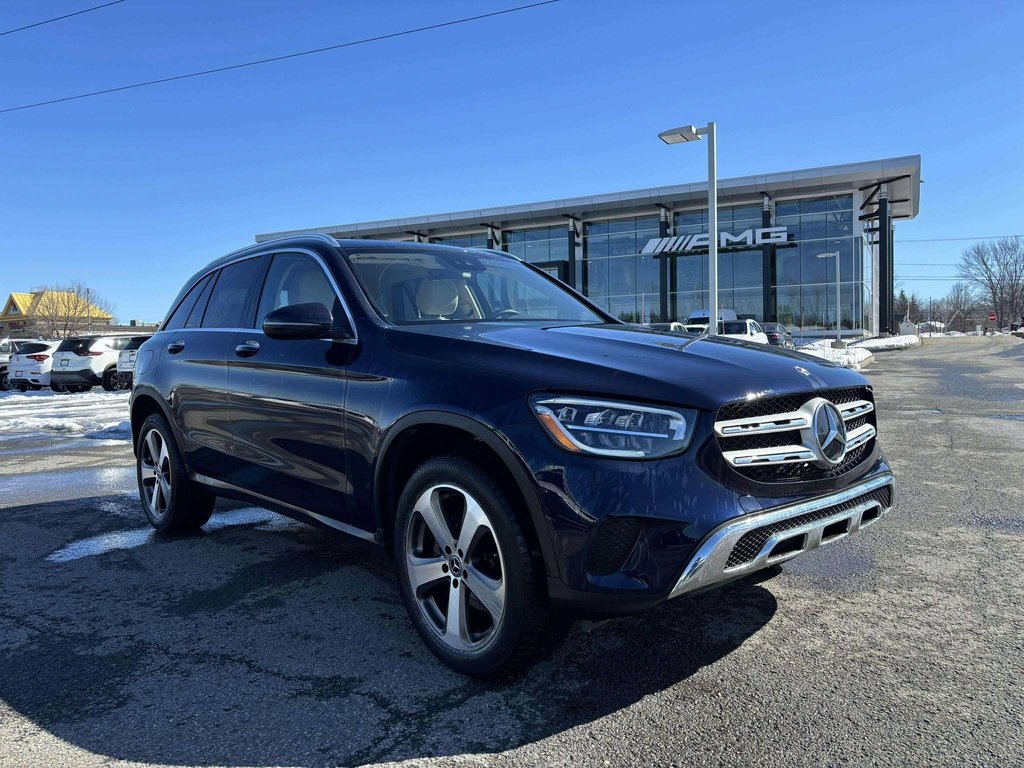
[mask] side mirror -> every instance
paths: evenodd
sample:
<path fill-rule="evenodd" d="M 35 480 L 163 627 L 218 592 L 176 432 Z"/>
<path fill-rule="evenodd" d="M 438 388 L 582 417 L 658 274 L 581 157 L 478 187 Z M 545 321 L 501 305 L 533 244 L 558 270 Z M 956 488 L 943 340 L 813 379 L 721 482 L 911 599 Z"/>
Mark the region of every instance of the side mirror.
<path fill-rule="evenodd" d="M 329 310 L 321 304 L 315 302 L 283 306 L 269 313 L 263 321 L 262 330 L 269 338 L 287 340 L 334 338 L 348 337 L 348 334 L 337 334 L 333 332 L 333 318 Z"/>

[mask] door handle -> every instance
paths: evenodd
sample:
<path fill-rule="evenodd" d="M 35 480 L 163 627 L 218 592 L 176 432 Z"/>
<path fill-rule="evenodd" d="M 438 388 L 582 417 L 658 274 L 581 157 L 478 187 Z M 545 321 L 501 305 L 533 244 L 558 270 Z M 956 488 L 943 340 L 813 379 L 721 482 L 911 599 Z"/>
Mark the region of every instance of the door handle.
<path fill-rule="evenodd" d="M 260 349 L 260 345 L 258 342 L 250 340 L 236 346 L 235 351 L 236 355 L 240 357 L 251 357 L 258 353 Z"/>
<path fill-rule="evenodd" d="M 177 354 L 181 352 L 185 349 L 185 342 L 182 340 L 178 340 L 172 342 L 168 344 L 166 348 L 169 354 Z"/>

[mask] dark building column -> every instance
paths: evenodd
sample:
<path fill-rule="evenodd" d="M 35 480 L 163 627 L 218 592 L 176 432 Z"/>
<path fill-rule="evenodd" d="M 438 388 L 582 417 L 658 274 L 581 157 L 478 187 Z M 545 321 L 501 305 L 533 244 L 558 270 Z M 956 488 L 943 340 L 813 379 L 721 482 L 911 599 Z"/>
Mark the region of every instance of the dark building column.
<path fill-rule="evenodd" d="M 762 260 L 763 304 L 762 322 L 769 322 L 777 320 L 776 268 L 776 249 L 774 244 L 762 244 Z M 768 194 L 762 193 L 762 228 L 772 227 L 772 218 L 771 199 Z"/>
<path fill-rule="evenodd" d="M 891 269 L 891 226 L 889 204 L 889 192 L 886 184 L 882 184 L 879 194 L 878 207 L 877 237 L 878 249 L 878 277 L 879 335 L 885 335 L 891 332 L 893 321 L 893 309 L 892 305 L 893 289 L 893 277 Z"/>
<path fill-rule="evenodd" d="M 500 237 L 497 233 L 494 227 L 487 226 L 487 248 L 493 250 L 500 249 L 501 245 L 500 241 Z"/>
<path fill-rule="evenodd" d="M 659 288 L 660 316 L 662 322 L 669 322 L 671 318 L 669 310 L 669 263 L 670 257 L 664 254 L 654 257 L 659 259 Z M 659 238 L 667 238 L 669 231 L 669 213 L 666 208 L 662 208 L 660 213 L 659 228 Z"/>

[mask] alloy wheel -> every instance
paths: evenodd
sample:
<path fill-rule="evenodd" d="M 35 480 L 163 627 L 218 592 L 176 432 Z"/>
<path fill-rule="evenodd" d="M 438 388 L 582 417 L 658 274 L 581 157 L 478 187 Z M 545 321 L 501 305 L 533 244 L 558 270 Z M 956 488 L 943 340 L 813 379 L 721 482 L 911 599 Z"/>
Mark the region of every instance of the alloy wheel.
<path fill-rule="evenodd" d="M 165 515 L 170 502 L 172 486 L 170 472 L 170 460 L 166 443 L 159 430 L 151 429 L 144 438 L 140 453 L 140 477 L 146 503 L 154 518 L 159 519 Z"/>
<path fill-rule="evenodd" d="M 422 616 L 445 644 L 458 651 L 473 651 L 485 645 L 497 633 L 505 613 L 505 569 L 502 554 L 491 522 L 480 503 L 464 489 L 448 484 L 438 484 L 427 489 L 416 500 L 405 538 L 405 566 L 411 590 Z"/>

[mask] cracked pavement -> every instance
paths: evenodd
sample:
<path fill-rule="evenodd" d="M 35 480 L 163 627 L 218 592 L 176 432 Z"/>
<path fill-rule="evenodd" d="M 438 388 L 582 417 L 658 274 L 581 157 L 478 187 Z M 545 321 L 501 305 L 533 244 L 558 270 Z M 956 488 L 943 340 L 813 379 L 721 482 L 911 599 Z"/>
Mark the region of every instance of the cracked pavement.
<path fill-rule="evenodd" d="M 400 602 L 390 563 L 362 545 L 252 508 L 224 503 L 208 532 L 172 540 L 148 531 L 135 495 L 130 449 L 119 443 L 5 441 L 0 466 L 0 766 L 185 765 L 373 765 L 391 762 L 465 766 L 810 765 L 1007 765 L 1024 763 L 1024 554 L 1024 342 L 1009 337 L 926 340 L 922 348 L 880 355 L 867 374 L 875 386 L 883 445 L 898 475 L 897 507 L 877 525 L 754 579 L 668 604 L 641 616 L 575 625 L 561 644 L 524 675 L 510 681 L 479 683 L 444 669 L 422 646 Z"/>

